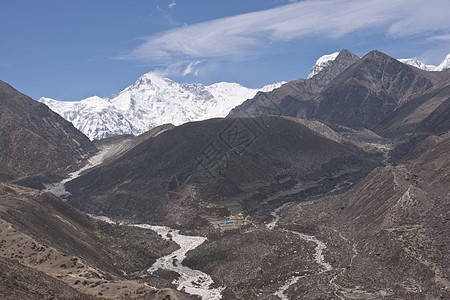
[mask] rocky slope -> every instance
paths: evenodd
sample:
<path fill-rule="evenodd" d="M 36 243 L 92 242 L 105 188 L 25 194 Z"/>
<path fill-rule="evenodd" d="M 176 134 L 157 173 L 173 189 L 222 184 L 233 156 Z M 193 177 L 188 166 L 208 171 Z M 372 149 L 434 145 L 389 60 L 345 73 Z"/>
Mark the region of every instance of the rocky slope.
<path fill-rule="evenodd" d="M 115 97 L 111 99 L 95 97 L 91 97 L 80 101 L 60 101 L 48 98 L 42 98 L 38 101 L 46 105 L 69 121 L 92 140 L 96 140 L 122 134 L 128 134 L 139 135 L 157 126 L 167 123 L 178 125 L 191 121 L 195 121 L 218 117 L 225 117 L 232 108 L 255 95 L 259 91 L 268 92 L 280 86 L 285 82 L 268 85 L 260 89 L 250 89 L 236 83 L 221 82 L 207 86 L 200 84 L 183 84 L 177 83 L 167 78 L 162 78 L 152 73 L 148 73 L 143 75 L 132 85 L 123 90 Z"/>
<path fill-rule="evenodd" d="M 89 154 L 95 152 L 95 146 L 69 122 L 65 120 L 46 106 L 22 94 L 4 82 L 0 81 L 0 180 L 12 180 L 26 177 L 42 175 L 47 177 L 64 175 L 71 170 L 76 170 Z"/>
<path fill-rule="evenodd" d="M 278 207 L 271 215 L 271 221 L 264 224 L 253 223 L 251 227 L 244 227 L 232 233 L 224 234 L 192 251 L 187 258 L 187 263 L 199 267 L 220 279 L 222 284 L 234 288 L 227 290 L 224 298 L 275 299 L 421 299 L 425 297 L 444 299 L 450 296 L 448 235 L 449 209 L 448 185 L 450 178 L 450 169 L 448 151 L 449 133 L 439 136 L 431 136 L 416 147 L 396 166 L 387 166 L 374 169 L 369 175 L 345 192 L 309 198 L 304 195 L 296 195 L 293 201 Z M 279 203 L 283 203 L 284 194 L 280 193 Z"/>
<path fill-rule="evenodd" d="M 0 295 L 1 298 L 10 300 L 19 299 L 28 299 L 35 300 L 56 298 L 61 299 L 74 299 L 74 298 L 82 300 L 95 299 L 101 299 L 99 297 L 84 294 L 74 289 L 67 284 L 44 273 L 22 265 L 15 260 L 8 259 L 0 256 L 0 280 L 1 284 Z"/>
<path fill-rule="evenodd" d="M 428 135 L 445 133 L 450 127 L 450 106 L 450 77 L 441 81 L 420 95 L 396 110 L 381 122 L 376 130 L 385 136 L 398 136 L 402 134 L 423 134 Z"/>
<path fill-rule="evenodd" d="M 256 299 L 419 299 L 427 298 L 446 299 L 450 294 L 450 282 L 447 274 L 449 257 L 448 224 L 448 187 L 450 171 L 448 155 L 445 150 L 449 141 L 447 135 L 431 137 L 412 151 L 399 165 L 376 168 L 365 178 L 346 192 L 309 198 L 296 195 L 296 201 L 280 206 L 274 212 L 272 222 L 264 224 L 253 223 L 251 227 L 243 227 L 241 231 L 229 232 L 194 250 L 187 256 L 187 262 L 201 268 L 220 279 L 223 284 L 232 288 L 225 293 L 225 299 L 241 298 Z"/>

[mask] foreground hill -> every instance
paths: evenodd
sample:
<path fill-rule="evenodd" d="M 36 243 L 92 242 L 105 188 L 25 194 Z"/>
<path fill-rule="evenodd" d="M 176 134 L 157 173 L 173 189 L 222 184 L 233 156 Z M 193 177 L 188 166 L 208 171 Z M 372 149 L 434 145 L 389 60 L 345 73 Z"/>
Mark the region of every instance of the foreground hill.
<path fill-rule="evenodd" d="M 91 219 L 51 194 L 7 183 L 0 183 L 0 262 L 1 268 L 0 277 L 4 279 L 0 284 L 0 294 L 3 299 L 40 299 L 50 297 L 61 299 L 96 299 L 96 296 L 104 296 L 110 299 L 143 299 L 145 293 L 149 293 L 148 299 L 154 299 L 150 295 L 162 294 L 156 289 L 142 282 L 141 276 L 150 265 L 159 257 L 167 254 L 176 249 L 174 243 L 165 241 L 154 232 L 134 227 L 112 225 Z M 168 290 L 169 295 L 174 293 Z"/>
<path fill-rule="evenodd" d="M 354 300 L 357 294 L 359 298 L 370 299 L 386 298 L 391 299 L 423 299 L 427 297 L 444 299 L 450 297 L 449 258 L 449 200 L 448 187 L 450 183 L 450 160 L 448 154 L 450 143 L 450 135 L 447 133 L 440 136 L 432 136 L 421 143 L 406 156 L 399 165 L 376 168 L 369 175 L 348 191 L 340 195 L 323 198 L 314 205 L 300 205 L 289 207 L 279 225 L 287 229 L 295 223 L 300 228 L 306 229 L 331 246 L 327 253 L 341 268 L 333 279 L 331 285 L 325 284 L 336 296 Z M 295 295 L 294 289 L 289 295 Z"/>
<path fill-rule="evenodd" d="M 278 117 L 262 117 L 253 119 L 219 119 L 190 123 L 174 128 L 142 142 L 118 159 L 95 169 L 68 183 L 66 187 L 72 195 L 69 199 L 69 203 L 87 212 L 117 217 L 163 222 L 188 226 L 205 222 L 207 216 L 224 217 L 240 213 L 257 215 L 279 204 L 273 196 L 273 201 L 265 198 L 281 189 L 288 189 L 290 194 L 314 194 L 333 188 L 342 177 L 354 181 L 374 166 L 366 154 L 327 139 L 294 121 Z"/>
<path fill-rule="evenodd" d="M 71 170 L 76 170 L 81 163 L 88 155 L 96 150 L 93 144 L 71 124 L 42 104 L 35 101 L 19 92 L 4 82 L 0 81 L 0 180 L 7 181 L 27 177 L 40 175 L 51 176 L 61 176 Z"/>
<path fill-rule="evenodd" d="M 257 224 L 216 238 L 188 253 L 185 264 L 199 268 L 210 274 L 228 288 L 224 293 L 224 299 L 248 298 L 253 299 L 443 299 L 450 297 L 449 260 L 449 201 L 448 186 L 450 182 L 450 163 L 448 155 L 449 134 L 441 136 L 433 136 L 417 146 L 399 165 L 376 168 L 365 178 L 345 192 L 336 194 L 325 193 L 318 197 L 308 198 L 303 195 L 295 195 L 296 201 L 287 202 L 271 213 L 270 223 Z M 279 195 L 282 200 L 286 195 Z"/>

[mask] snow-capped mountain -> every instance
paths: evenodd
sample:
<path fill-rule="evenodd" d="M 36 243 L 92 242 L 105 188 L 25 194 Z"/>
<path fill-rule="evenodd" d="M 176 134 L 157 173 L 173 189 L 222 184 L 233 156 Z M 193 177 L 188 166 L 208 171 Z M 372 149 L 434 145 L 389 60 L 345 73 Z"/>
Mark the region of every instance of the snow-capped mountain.
<path fill-rule="evenodd" d="M 450 52 L 444 59 L 439 66 L 438 65 L 434 71 L 442 71 L 448 69 L 450 69 Z"/>
<path fill-rule="evenodd" d="M 231 109 L 240 104 L 247 99 L 254 97 L 258 91 L 270 91 L 284 84 L 284 82 L 269 85 L 259 89 L 250 89 L 236 83 L 223 82 L 210 85 L 177 83 L 167 78 L 162 78 L 152 73 L 147 73 L 142 76 L 132 85 L 125 89 L 112 99 L 96 97 L 92 97 L 79 101 L 60 101 L 44 97 L 39 100 L 70 122 L 92 140 L 96 140 L 121 134 L 129 134 L 138 135 L 156 126 L 168 123 L 179 125 L 191 121 L 197 121 L 217 117 L 225 117 Z"/>
<path fill-rule="evenodd" d="M 310 73 L 307 78 L 309 79 L 313 77 L 313 76 L 317 74 L 323 69 L 330 64 L 331 61 L 334 61 L 339 54 L 339 52 L 336 52 L 328 55 L 324 55 L 319 58 L 314 65 L 311 70 Z"/>
<path fill-rule="evenodd" d="M 445 59 L 441 63 L 439 66 L 427 65 L 416 58 L 398 59 L 401 62 L 418 68 L 427 71 L 442 71 L 450 68 L 450 52 Z M 339 53 L 340 52 L 336 52 L 331 54 L 322 56 L 317 60 L 315 64 L 312 68 L 308 77 L 307 78 L 309 79 L 316 75 L 333 61 L 334 61 Z"/>
<path fill-rule="evenodd" d="M 418 68 L 427 71 L 442 71 L 448 69 L 450 69 L 450 52 L 444 60 L 443 60 L 439 66 L 429 65 L 427 65 L 422 62 L 416 58 L 402 59 L 397 59 L 401 62 Z"/>
<path fill-rule="evenodd" d="M 422 62 L 416 58 L 410 58 L 408 59 L 397 59 L 401 62 L 418 68 L 427 71 L 435 71 L 433 70 L 437 67 L 433 65 L 427 65 Z"/>

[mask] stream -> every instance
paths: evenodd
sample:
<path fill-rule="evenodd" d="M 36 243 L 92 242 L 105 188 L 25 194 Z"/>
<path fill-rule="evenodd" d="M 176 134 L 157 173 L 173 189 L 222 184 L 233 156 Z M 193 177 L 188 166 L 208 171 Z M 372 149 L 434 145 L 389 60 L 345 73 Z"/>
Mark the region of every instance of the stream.
<path fill-rule="evenodd" d="M 80 177 L 83 172 L 88 170 L 99 165 L 105 161 L 105 159 L 112 155 L 111 152 L 116 151 L 113 147 L 109 147 L 105 147 L 102 149 L 95 155 L 89 158 L 88 162 L 85 166 L 78 170 L 69 174 L 68 173 L 68 177 L 56 183 L 44 184 L 45 189 L 42 191 L 52 193 L 57 196 L 64 200 L 71 195 L 65 188 L 65 184 L 70 181 Z"/>
<path fill-rule="evenodd" d="M 314 256 L 314 260 L 317 264 L 321 266 L 322 270 L 320 273 L 327 272 L 333 269 L 331 265 L 325 261 L 325 258 L 323 252 L 327 247 L 325 243 L 321 241 L 314 236 L 307 235 L 302 233 L 290 230 L 284 229 L 279 229 L 285 232 L 287 232 L 298 236 L 302 239 L 308 242 L 312 242 L 316 244 Z M 302 278 L 306 276 L 304 275 L 300 276 L 293 276 L 282 286 L 273 294 L 283 300 L 289 300 L 285 293 L 290 287 L 298 282 Z M 273 230 L 276 226 L 281 217 L 279 214 L 288 204 L 284 204 L 271 213 L 274 218 L 275 219 L 266 225 L 267 228 Z"/>
<path fill-rule="evenodd" d="M 160 258 L 147 270 L 150 274 L 160 269 L 172 271 L 180 275 L 179 278 L 175 279 L 172 283 L 176 285 L 178 290 L 183 291 L 189 294 L 198 296 L 204 300 L 215 300 L 222 299 L 222 292 L 225 288 L 224 287 L 212 288 L 213 280 L 209 275 L 201 271 L 192 269 L 182 264 L 187 252 L 196 248 L 205 242 L 208 238 L 199 236 L 189 236 L 180 234 L 179 230 L 175 230 L 165 226 L 158 226 L 146 224 L 127 224 L 120 222 L 116 222 L 105 216 L 96 216 L 88 214 L 91 218 L 122 226 L 133 226 L 154 231 L 164 239 L 173 241 L 179 245 L 179 249 L 166 256 Z M 118 146 L 110 145 L 102 148 L 97 154 L 90 158 L 87 164 L 82 168 L 68 175 L 68 177 L 61 181 L 56 183 L 46 184 L 44 191 L 50 192 L 64 200 L 70 194 L 65 188 L 65 184 L 70 181 L 77 178 L 84 172 L 103 163 L 106 160 L 112 157 L 117 156 L 124 152 L 128 149 L 126 141 Z"/>
<path fill-rule="evenodd" d="M 196 248 L 205 242 L 207 237 L 182 235 L 179 231 L 165 226 L 161 226 L 145 224 L 129 224 L 116 222 L 105 216 L 100 216 L 88 215 L 92 218 L 112 224 L 124 226 L 131 226 L 154 231 L 166 240 L 170 240 L 178 244 L 181 247 L 170 254 L 158 259 L 146 272 L 153 273 L 160 269 L 176 272 L 180 276 L 171 283 L 176 284 L 178 291 L 183 291 L 189 294 L 198 296 L 204 300 L 217 300 L 222 299 L 222 292 L 225 288 L 224 287 L 212 288 L 213 280 L 209 275 L 199 270 L 195 270 L 183 265 L 182 264 L 187 252 Z"/>
<path fill-rule="evenodd" d="M 162 238 L 176 242 L 181 248 L 166 256 L 160 258 L 147 270 L 149 273 L 153 273 L 159 269 L 173 271 L 179 274 L 179 278 L 175 279 L 172 283 L 176 285 L 178 290 L 183 291 L 189 294 L 199 296 L 205 300 L 214 300 L 223 298 L 221 294 L 225 287 L 212 288 L 211 285 L 214 283 L 211 277 L 202 271 L 192 269 L 182 264 L 187 252 L 196 248 L 206 241 L 207 237 L 180 235 L 179 230 L 175 230 L 165 226 L 157 226 L 145 224 L 134 224 L 133 226 L 152 230 L 161 235 Z"/>

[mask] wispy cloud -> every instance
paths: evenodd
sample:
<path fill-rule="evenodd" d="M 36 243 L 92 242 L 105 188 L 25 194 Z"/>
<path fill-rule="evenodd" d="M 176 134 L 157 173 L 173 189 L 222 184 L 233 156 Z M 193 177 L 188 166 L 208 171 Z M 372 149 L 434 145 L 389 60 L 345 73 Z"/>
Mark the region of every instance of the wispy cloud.
<path fill-rule="evenodd" d="M 199 60 L 191 61 L 187 60 L 178 60 L 172 63 L 165 66 L 156 67 L 151 73 L 156 75 L 160 77 L 168 77 L 172 78 L 174 76 L 197 76 L 200 70 L 200 66 L 203 62 Z"/>
<path fill-rule="evenodd" d="M 344 0 L 306 0 L 262 11 L 243 14 L 204 22 L 170 30 L 146 38 L 144 42 L 124 58 L 150 62 L 171 63 L 185 57 L 200 59 L 216 58 L 221 59 L 240 59 L 252 56 L 263 56 L 267 45 L 290 41 L 307 37 L 339 38 L 362 29 L 374 29 L 390 38 L 443 36 L 450 31 L 450 20 L 448 13 L 450 6 L 448 0 L 378 0 L 366 1 Z"/>
<path fill-rule="evenodd" d="M 193 61 L 195 62 L 190 62 L 186 67 L 183 72 L 183 76 L 185 76 L 191 74 L 195 76 L 197 76 L 199 71 L 199 68 L 197 66 L 202 62 L 200 61 Z"/>
<path fill-rule="evenodd" d="M 173 9 L 174 5 L 175 7 L 177 3 L 174 1 L 172 1 L 169 5 L 168 3 L 168 8 L 171 9 Z"/>
<path fill-rule="evenodd" d="M 445 34 L 447 35 L 442 35 L 434 36 L 430 37 L 429 40 L 442 41 L 450 41 L 450 34 Z"/>

